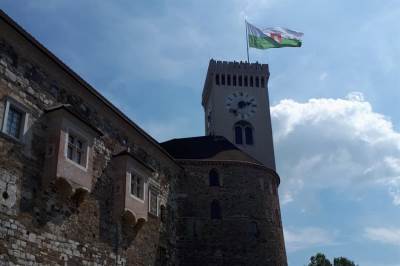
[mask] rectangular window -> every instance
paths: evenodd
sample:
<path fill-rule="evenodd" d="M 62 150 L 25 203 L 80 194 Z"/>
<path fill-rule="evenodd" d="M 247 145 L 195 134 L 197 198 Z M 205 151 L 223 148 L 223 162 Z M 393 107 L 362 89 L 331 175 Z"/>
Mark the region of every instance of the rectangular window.
<path fill-rule="evenodd" d="M 131 174 L 131 195 L 143 200 L 144 192 L 144 178 L 136 174 Z"/>
<path fill-rule="evenodd" d="M 221 77 L 221 84 L 224 85 L 225 85 L 225 75 L 222 74 Z"/>
<path fill-rule="evenodd" d="M 68 133 L 67 154 L 67 158 L 72 161 L 80 165 L 85 166 L 86 166 L 85 153 L 85 141 L 84 141 L 74 134 Z"/>
<path fill-rule="evenodd" d="M 239 76 L 238 79 L 239 83 L 238 81 L 239 86 L 242 86 L 242 76 Z"/>
<path fill-rule="evenodd" d="M 158 216 L 158 192 L 154 189 L 149 189 L 149 213 L 154 214 L 152 215 Z"/>
<path fill-rule="evenodd" d="M 15 139 L 19 140 L 22 138 L 25 128 L 25 123 L 27 118 L 27 114 L 22 108 L 18 107 L 18 104 L 13 102 L 8 99 L 6 102 L 6 106 L 4 116 L 3 124 L 2 128 L 2 132 L 10 136 Z"/>
<path fill-rule="evenodd" d="M 220 84 L 219 78 L 219 76 L 217 73 L 215 77 L 216 79 L 215 78 L 216 85 L 218 85 Z"/>
<path fill-rule="evenodd" d="M 233 86 L 236 86 L 237 84 L 237 79 L 235 74 L 233 77 Z"/>
<path fill-rule="evenodd" d="M 260 86 L 259 81 L 259 77 L 256 77 L 255 79 L 256 87 L 260 87 L 259 84 Z"/>
<path fill-rule="evenodd" d="M 250 87 L 253 87 L 254 83 L 253 80 L 253 76 L 250 76 Z"/>
<path fill-rule="evenodd" d="M 230 86 L 231 84 L 231 76 L 229 75 L 227 75 L 227 85 Z"/>
<path fill-rule="evenodd" d="M 247 87 L 248 85 L 248 78 L 246 75 L 244 78 L 244 86 Z"/>

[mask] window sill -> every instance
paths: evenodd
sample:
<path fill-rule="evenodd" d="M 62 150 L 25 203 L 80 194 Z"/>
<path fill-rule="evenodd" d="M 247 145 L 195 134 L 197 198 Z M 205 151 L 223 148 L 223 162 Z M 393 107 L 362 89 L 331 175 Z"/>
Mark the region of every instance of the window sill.
<path fill-rule="evenodd" d="M 72 160 L 67 157 L 65 157 L 67 162 L 68 162 L 79 168 L 84 171 L 87 172 L 87 166 L 85 167 Z"/>
<path fill-rule="evenodd" d="M 8 140 L 14 142 L 12 143 L 22 145 L 24 144 L 22 140 L 20 139 L 18 139 L 2 131 L 0 131 L 0 136 Z"/>
<path fill-rule="evenodd" d="M 130 197 L 142 203 L 144 203 L 144 199 L 139 198 L 132 194 L 130 194 Z"/>

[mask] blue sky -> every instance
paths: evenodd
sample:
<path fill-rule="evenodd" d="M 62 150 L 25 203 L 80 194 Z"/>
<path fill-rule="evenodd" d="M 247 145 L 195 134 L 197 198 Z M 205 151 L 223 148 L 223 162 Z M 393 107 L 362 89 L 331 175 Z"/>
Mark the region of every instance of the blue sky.
<path fill-rule="evenodd" d="M 400 2 L 392 1 L 262 0 L 145 1 L 51 0 L 4 0 L 0 5 L 10 16 L 159 141 L 175 137 L 203 135 L 203 111 L 200 103 L 203 83 L 209 59 L 232 60 L 246 60 L 244 18 L 260 27 L 281 26 L 305 32 L 303 47 L 262 51 L 251 49 L 250 60 L 270 64 L 271 77 L 269 87 L 278 171 L 282 180 L 280 195 L 289 265 L 305 265 L 309 257 L 319 251 L 323 252 L 329 257 L 346 256 L 362 266 L 400 266 L 400 114 L 398 107 L 400 78 L 397 64 L 400 60 L 400 30 L 397 23 L 400 13 Z"/>

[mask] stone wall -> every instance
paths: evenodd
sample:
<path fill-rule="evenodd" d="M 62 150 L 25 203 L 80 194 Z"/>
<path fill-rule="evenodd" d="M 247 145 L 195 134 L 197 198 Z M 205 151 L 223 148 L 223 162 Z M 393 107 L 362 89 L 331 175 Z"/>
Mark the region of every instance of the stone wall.
<path fill-rule="evenodd" d="M 185 169 L 186 176 L 180 179 L 177 188 L 178 213 L 177 225 L 178 257 L 183 265 L 256 265 L 283 266 L 287 265 L 280 214 L 279 201 L 277 193 L 277 186 L 279 179 L 274 172 L 262 166 L 249 163 L 229 161 L 209 161 L 179 160 Z M 215 199 L 219 202 L 221 209 L 221 219 L 211 219 L 211 213 L 210 206 Z M 220 186 L 209 186 L 209 172 L 214 168 L 219 174 Z"/>
<path fill-rule="evenodd" d="M 1 13 L 0 24 L 0 121 L 3 121 L 5 100 L 9 97 L 22 104 L 29 112 L 28 128 L 22 142 L 16 141 L 1 132 L 0 137 L 0 264 L 19 265 L 144 265 L 175 265 L 175 218 L 176 205 L 172 196 L 176 178 L 182 170 L 167 153 L 161 149 L 154 140 L 121 113 L 98 93 L 5 16 Z M 92 191 L 81 201 L 62 197 L 53 183 L 46 187 L 42 185 L 46 140 L 46 124 L 44 119 L 44 109 L 57 104 L 68 104 L 84 121 L 88 121 L 102 132 L 103 136 L 95 138 L 93 149 L 93 168 Z M 137 157 L 154 169 L 158 174 L 155 178 L 160 185 L 161 203 L 166 209 L 165 219 L 161 221 L 159 217 L 149 217 L 148 221 L 140 228 L 132 228 L 112 219 L 112 209 L 114 176 L 107 171 L 113 154 L 126 147 L 130 147 Z"/>

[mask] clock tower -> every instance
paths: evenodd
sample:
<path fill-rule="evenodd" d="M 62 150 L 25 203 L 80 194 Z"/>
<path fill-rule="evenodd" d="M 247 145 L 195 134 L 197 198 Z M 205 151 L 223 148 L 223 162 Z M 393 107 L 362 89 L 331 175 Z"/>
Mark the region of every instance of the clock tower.
<path fill-rule="evenodd" d="M 235 62 L 216 61 L 212 59 L 209 64 L 207 75 L 204 86 L 202 98 L 202 103 L 205 113 L 205 130 L 207 135 L 223 136 L 244 151 L 269 168 L 275 170 L 275 164 L 272 131 L 269 105 L 268 90 L 269 69 L 267 64 Z"/>

